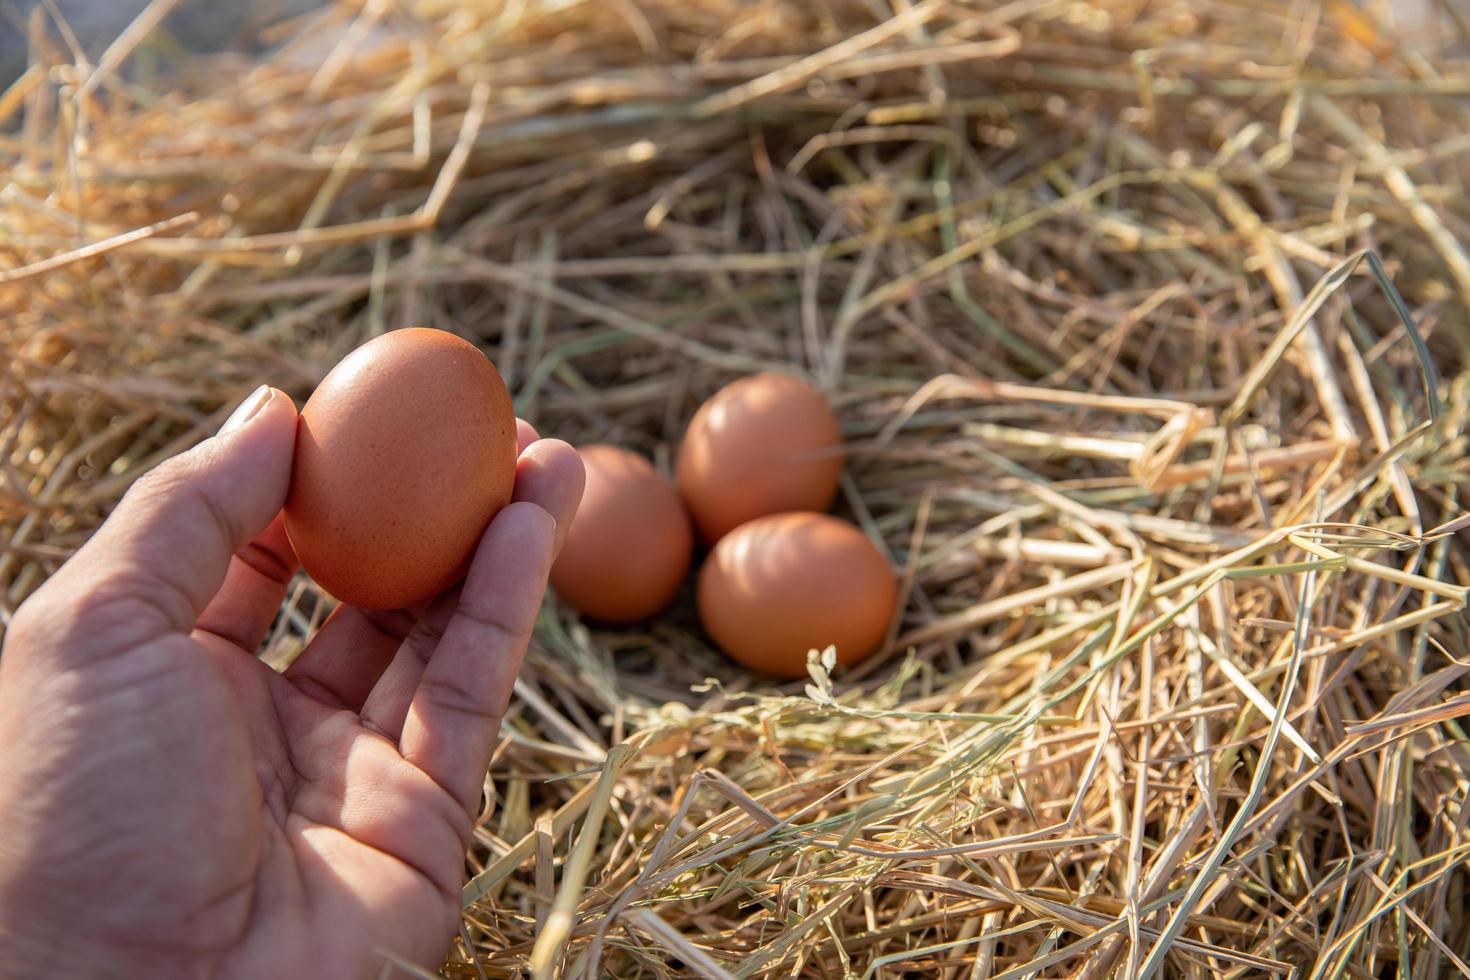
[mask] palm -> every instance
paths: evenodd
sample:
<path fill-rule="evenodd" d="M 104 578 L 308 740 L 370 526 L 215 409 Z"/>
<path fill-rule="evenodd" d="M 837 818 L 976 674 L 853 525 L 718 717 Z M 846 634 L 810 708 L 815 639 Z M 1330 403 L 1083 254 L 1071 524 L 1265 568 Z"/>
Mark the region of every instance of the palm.
<path fill-rule="evenodd" d="M 112 566 L 136 567 L 149 525 L 211 520 L 224 543 L 240 534 L 220 525 L 213 504 L 148 495 L 122 506 L 143 529 L 105 529 L 15 617 L 0 660 L 0 744 L 18 764 L 0 767 L 0 814 L 9 834 L 0 843 L 0 946 L 41 956 L 55 975 L 68 975 L 46 934 L 71 936 L 80 912 L 87 928 L 68 948 L 79 964 L 117 976 L 375 976 L 388 956 L 427 966 L 442 959 L 457 917 L 464 855 L 500 713 L 509 697 L 555 545 L 549 514 L 567 522 L 580 495 L 580 467 L 568 446 L 542 442 L 523 454 L 514 503 L 491 523 L 461 594 L 441 597 L 425 609 L 386 615 L 339 608 L 284 675 L 254 657 L 295 565 L 278 520 L 237 553 L 210 583 L 170 569 L 154 593 Z M 272 437 L 255 434 L 258 453 L 280 453 L 287 428 Z M 280 492 L 270 491 L 258 506 L 279 507 Z"/>
<path fill-rule="evenodd" d="M 220 795 L 250 800 L 235 816 L 242 839 L 257 841 L 255 848 L 216 853 L 218 886 L 249 878 L 258 896 L 276 896 L 269 903 L 241 893 L 235 900 L 244 909 L 242 957 L 232 972 L 240 976 L 290 976 L 314 961 L 335 963 L 347 973 L 377 972 L 379 947 L 417 963 L 438 960 L 457 918 L 462 859 L 471 824 L 467 810 L 429 777 L 402 757 L 395 742 L 364 725 L 358 712 L 325 704 L 238 649 L 227 680 L 246 718 L 243 734 L 249 748 L 234 745 L 217 769 L 201 771 L 204 786 L 218 785 Z M 219 948 L 228 949 L 233 936 L 220 935 Z M 335 949 L 323 949 L 327 936 Z"/>
<path fill-rule="evenodd" d="M 142 678 L 124 697 L 83 698 L 75 706 L 97 733 L 131 731 L 147 737 L 82 743 L 37 781 L 52 786 L 55 800 L 48 823 L 82 812 L 88 798 L 106 797 L 112 819 L 101 861 L 112 870 L 103 886 L 112 895 L 105 932 L 150 950 L 169 971 L 189 976 L 228 972 L 243 976 L 298 976 L 311 962 L 335 964 L 345 974 L 366 974 L 376 946 L 421 963 L 440 956 L 455 919 L 461 858 L 471 820 L 464 808 L 351 710 L 329 706 L 239 648 L 207 633 L 190 642 L 178 637 L 140 647 L 115 660 L 118 676 Z M 53 869 L 80 858 L 77 880 L 100 860 L 94 853 L 41 855 Z M 118 775 L 101 786 L 72 777 L 84 763 Z M 52 743 L 69 741 L 62 732 L 34 732 Z"/>

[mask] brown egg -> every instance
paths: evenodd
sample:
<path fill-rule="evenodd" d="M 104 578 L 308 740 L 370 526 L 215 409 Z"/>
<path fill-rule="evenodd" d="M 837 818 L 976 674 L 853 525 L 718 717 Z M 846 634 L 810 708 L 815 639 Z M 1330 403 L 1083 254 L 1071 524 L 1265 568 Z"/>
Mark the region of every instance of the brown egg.
<path fill-rule="evenodd" d="M 587 476 L 582 500 L 551 573 L 550 583 L 564 601 L 593 619 L 620 624 L 647 617 L 665 606 L 675 595 L 689 566 L 693 543 L 689 518 L 675 490 L 641 455 L 614 446 L 594 445 L 579 449 Z"/>
<path fill-rule="evenodd" d="M 303 409 L 298 426 L 292 477 L 285 509 L 287 534 L 306 571 L 329 593 L 343 602 L 369 609 L 402 608 L 433 597 L 461 579 L 490 517 L 510 501 L 516 473 L 516 421 L 510 397 L 495 367 L 475 346 L 447 332 L 415 328 L 392 331 L 359 347 L 340 362 L 319 385 Z"/>
<path fill-rule="evenodd" d="M 835 645 L 839 664 L 850 665 L 873 653 L 884 639 L 897 602 L 897 583 L 887 560 L 857 527 L 830 515 L 806 512 L 766 516 L 746 523 L 719 540 L 704 565 L 698 582 L 698 608 L 706 631 L 727 654 L 752 671 L 782 679 L 806 676 L 807 651 Z"/>
<path fill-rule="evenodd" d="M 825 511 L 836 496 L 842 464 L 841 434 L 838 422 L 822 394 L 797 377 L 761 373 L 732 383 L 707 400 L 692 417 L 678 455 L 676 468 L 679 487 L 703 538 L 710 543 L 747 521 L 768 514 L 795 511 Z"/>

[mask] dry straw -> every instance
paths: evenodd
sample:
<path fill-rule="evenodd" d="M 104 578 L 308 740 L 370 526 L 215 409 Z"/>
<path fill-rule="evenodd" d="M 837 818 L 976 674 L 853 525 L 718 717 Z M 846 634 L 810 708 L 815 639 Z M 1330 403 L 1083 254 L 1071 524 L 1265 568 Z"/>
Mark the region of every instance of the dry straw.
<path fill-rule="evenodd" d="M 1469 974 L 1465 591 L 1470 261 L 1465 254 L 1470 7 L 1451 0 L 1417 37 L 1386 22 L 1389 3 L 1177 0 L 375 0 L 342 3 L 272 31 L 269 58 L 190 60 L 154 31 L 163 1 L 93 65 L 41 11 L 30 22 L 31 68 L 0 94 L 0 342 L 4 348 L 0 512 L 0 616 L 6 616 L 85 539 L 136 475 L 210 433 L 233 403 L 264 379 L 303 397 L 334 360 L 367 337 L 406 323 L 450 327 L 485 345 L 542 433 L 629 445 L 666 463 L 698 399 L 743 370 L 802 370 L 830 389 L 852 446 L 841 509 L 885 546 L 907 601 L 890 650 L 847 675 L 774 689 L 726 664 L 699 633 L 688 598 L 640 629 L 600 632 L 549 601 L 489 778 L 494 805 L 477 829 L 451 976 L 986 977 L 1433 977 Z M 285 663 L 326 611 L 321 594 L 300 582 L 266 652 Z"/>

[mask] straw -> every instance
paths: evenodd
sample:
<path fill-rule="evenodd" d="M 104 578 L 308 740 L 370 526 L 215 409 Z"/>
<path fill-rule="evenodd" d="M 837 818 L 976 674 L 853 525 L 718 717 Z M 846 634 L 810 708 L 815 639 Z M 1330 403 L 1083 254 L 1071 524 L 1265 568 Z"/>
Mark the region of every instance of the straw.
<path fill-rule="evenodd" d="M 45 6 L 26 25 L 31 62 L 0 98 L 0 624 L 86 540 L 138 475 L 211 434 L 240 397 L 267 380 L 300 399 L 347 350 L 384 330 L 422 323 L 460 332 L 497 361 L 520 410 L 545 436 L 628 445 L 666 469 L 700 400 L 751 370 L 797 372 L 828 391 L 848 441 L 840 515 L 861 523 L 891 557 L 905 602 L 875 660 L 785 685 L 747 674 L 710 644 L 688 587 L 661 616 L 608 630 L 547 599 L 489 774 L 494 806 L 468 849 L 461 932 L 442 969 L 448 977 L 1164 977 L 1463 975 L 1470 960 L 1467 647 L 1470 289 L 1464 202 L 1468 20 L 1449 2 L 1411 34 L 1388 20 L 1394 4 L 1139 0 L 768 0 L 350 2 L 270 29 L 262 56 L 188 57 L 160 33 L 170 0 L 155 0 L 93 65 Z M 261 654 L 286 666 L 333 604 L 300 576 Z"/>

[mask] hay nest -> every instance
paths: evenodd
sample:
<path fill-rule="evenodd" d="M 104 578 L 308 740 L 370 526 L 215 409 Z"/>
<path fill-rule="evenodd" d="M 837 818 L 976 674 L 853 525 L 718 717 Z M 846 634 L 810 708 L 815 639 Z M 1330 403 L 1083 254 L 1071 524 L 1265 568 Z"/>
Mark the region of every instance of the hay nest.
<path fill-rule="evenodd" d="M 477 830 L 452 976 L 1070 976 L 1437 976 L 1469 969 L 1465 623 L 1470 258 L 1464 253 L 1468 67 L 1461 3 L 1415 35 L 1349 3 L 1143 0 L 600 0 L 365 0 L 278 27 L 263 60 L 180 58 L 142 22 L 92 65 L 41 15 L 32 22 L 32 67 L 0 96 L 0 344 L 4 344 L 0 612 L 5 617 L 80 544 L 139 473 L 211 433 L 234 402 L 265 379 L 301 397 L 347 349 L 393 326 L 433 323 L 487 348 L 541 432 L 632 446 L 664 465 L 697 401 L 742 371 L 795 365 L 832 393 L 852 448 L 840 509 L 884 545 L 902 577 L 905 608 L 886 653 L 848 673 L 776 688 L 735 670 L 702 637 L 688 599 L 641 629 L 600 631 L 549 599 L 490 776 L 492 806 Z M 265 652 L 284 663 L 323 617 L 329 600 L 301 580 Z"/>

